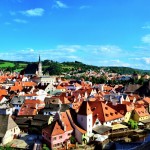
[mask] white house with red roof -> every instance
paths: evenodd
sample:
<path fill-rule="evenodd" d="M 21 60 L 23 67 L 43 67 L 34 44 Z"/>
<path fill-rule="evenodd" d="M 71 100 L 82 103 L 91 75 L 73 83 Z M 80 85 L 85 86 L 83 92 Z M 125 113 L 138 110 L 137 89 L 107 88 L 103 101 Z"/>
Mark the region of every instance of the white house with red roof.
<path fill-rule="evenodd" d="M 77 114 L 77 121 L 83 129 L 87 131 L 87 136 L 91 137 L 92 135 L 93 120 L 92 116 L 92 112 L 90 107 L 87 101 L 83 101 Z"/>

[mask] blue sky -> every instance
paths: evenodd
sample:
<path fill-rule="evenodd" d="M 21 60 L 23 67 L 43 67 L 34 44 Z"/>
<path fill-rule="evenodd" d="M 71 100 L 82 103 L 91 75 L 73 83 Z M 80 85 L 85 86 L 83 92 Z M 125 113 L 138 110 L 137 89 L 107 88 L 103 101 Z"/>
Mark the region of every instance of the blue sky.
<path fill-rule="evenodd" d="M 84 63 L 100 66 L 124 66 L 142 69 L 150 69 L 150 4 L 150 0 L 0 0 L 0 59 L 10 60 L 14 60 L 37 61 L 39 53 L 42 60 L 48 59 L 60 62 L 67 61 L 80 61 Z"/>

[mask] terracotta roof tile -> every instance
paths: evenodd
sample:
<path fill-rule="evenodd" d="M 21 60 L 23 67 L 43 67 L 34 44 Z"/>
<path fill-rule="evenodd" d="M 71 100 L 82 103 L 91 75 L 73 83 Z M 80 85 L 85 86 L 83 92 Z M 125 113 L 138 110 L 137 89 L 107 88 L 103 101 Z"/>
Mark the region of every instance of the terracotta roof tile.
<path fill-rule="evenodd" d="M 88 102 L 87 101 L 83 101 L 79 109 L 78 114 L 83 115 L 87 115 L 92 114 L 92 112 Z"/>
<path fill-rule="evenodd" d="M 5 89 L 0 89 L 0 95 L 2 95 L 6 96 L 8 93 L 9 92 Z"/>
<path fill-rule="evenodd" d="M 22 91 L 23 89 L 24 88 L 20 85 L 17 86 L 16 84 L 15 86 L 11 86 L 10 91 Z"/>
<path fill-rule="evenodd" d="M 98 118 L 101 122 L 105 122 L 113 120 L 120 118 L 121 118 L 124 116 L 122 115 L 114 109 L 109 106 L 103 102 L 101 101 L 95 101 L 93 102 L 89 102 L 89 104 L 93 113 L 93 121 L 97 119 Z"/>
<path fill-rule="evenodd" d="M 78 126 L 74 121 L 74 120 L 71 113 L 70 114 L 70 110 L 68 110 L 66 111 L 69 118 L 69 119 L 77 130 L 83 134 L 84 134 L 88 131 L 86 131 Z"/>
<path fill-rule="evenodd" d="M 53 122 L 45 128 L 43 130 L 49 134 L 51 135 L 49 136 L 54 136 L 58 135 L 63 134 L 66 132 L 64 131 L 63 130 L 60 125 L 59 125 L 57 121 L 55 121 Z"/>
<path fill-rule="evenodd" d="M 139 107 L 135 108 L 135 112 L 141 117 L 146 116 L 150 116 L 148 112 L 147 111 L 144 106 Z"/>
<path fill-rule="evenodd" d="M 74 130 L 73 129 L 71 125 L 68 117 L 66 113 L 67 112 L 62 112 L 60 113 L 61 117 L 61 121 L 63 122 L 66 127 L 66 131 Z"/>
<path fill-rule="evenodd" d="M 18 116 L 35 116 L 37 113 L 36 104 L 23 104 L 21 108 L 18 113 Z"/>
<path fill-rule="evenodd" d="M 144 101 L 149 104 L 150 104 L 150 98 L 148 97 L 146 97 L 142 100 Z"/>

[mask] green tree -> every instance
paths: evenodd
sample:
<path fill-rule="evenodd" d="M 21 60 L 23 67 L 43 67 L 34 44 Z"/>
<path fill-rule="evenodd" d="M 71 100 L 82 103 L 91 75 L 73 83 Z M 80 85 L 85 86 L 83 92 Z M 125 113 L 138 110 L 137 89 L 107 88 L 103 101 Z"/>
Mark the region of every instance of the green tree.
<path fill-rule="evenodd" d="M 129 128 L 136 129 L 138 128 L 138 124 L 137 121 L 135 121 L 131 119 L 128 121 L 128 125 L 131 127 Z"/>
<path fill-rule="evenodd" d="M 60 75 L 62 73 L 62 69 L 61 64 L 60 64 L 56 62 L 51 62 L 49 66 L 49 67 L 44 70 L 44 74 L 49 73 L 49 75 Z"/>
<path fill-rule="evenodd" d="M 43 148 L 41 149 L 46 150 L 50 150 L 50 148 L 48 148 L 46 144 L 43 144 Z"/>
<path fill-rule="evenodd" d="M 70 142 L 73 144 L 75 144 L 76 140 L 74 136 L 71 136 L 70 138 Z"/>

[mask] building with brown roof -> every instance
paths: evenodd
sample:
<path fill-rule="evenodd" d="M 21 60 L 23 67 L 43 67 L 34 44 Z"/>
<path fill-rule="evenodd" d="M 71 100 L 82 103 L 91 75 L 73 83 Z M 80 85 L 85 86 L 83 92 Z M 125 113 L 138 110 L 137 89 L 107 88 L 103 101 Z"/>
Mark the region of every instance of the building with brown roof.
<path fill-rule="evenodd" d="M 44 139 L 52 149 L 55 148 L 62 147 L 71 142 L 69 141 L 71 140 L 69 140 L 72 134 L 73 130 L 73 129 L 70 122 L 67 114 L 65 113 L 67 112 L 63 112 L 59 114 L 58 113 L 55 115 L 54 120 L 51 124 L 44 128 L 43 127 L 42 134 L 42 135 Z"/>
<path fill-rule="evenodd" d="M 6 115 L 0 115 L 0 124 L 1 122 L 0 127 L 0 144 L 4 145 L 7 144 L 7 143 L 12 141 L 14 137 L 18 136 L 20 134 L 20 130 L 18 126 L 13 120 L 11 117 L 12 116 Z"/>
<path fill-rule="evenodd" d="M 133 119 L 136 121 L 141 121 L 146 120 L 150 118 L 150 115 L 147 111 L 144 106 L 139 105 L 139 106 L 136 107 L 133 112 Z"/>
<path fill-rule="evenodd" d="M 98 118 L 98 119 L 101 123 L 103 125 L 110 126 L 113 124 L 111 123 L 118 122 L 122 122 L 122 121 L 124 118 L 124 116 L 114 109 L 112 108 L 108 105 L 102 101 L 94 101 L 92 102 L 93 101 L 89 102 L 89 106 L 90 106 L 92 113 L 93 121 L 94 123 L 97 118 Z"/>
<path fill-rule="evenodd" d="M 93 121 L 92 114 L 94 112 L 92 112 L 90 107 L 88 101 L 83 101 L 81 105 L 77 114 L 77 121 L 83 129 L 87 131 L 87 136 L 89 136 L 89 138 L 92 134 Z"/>

